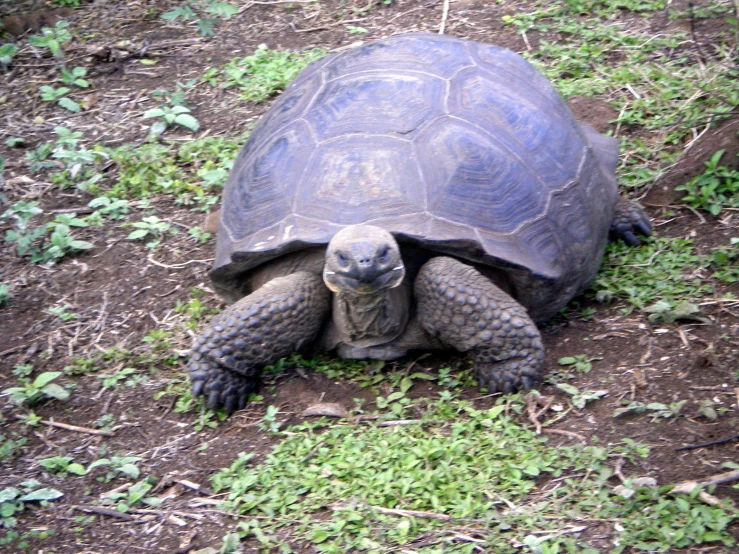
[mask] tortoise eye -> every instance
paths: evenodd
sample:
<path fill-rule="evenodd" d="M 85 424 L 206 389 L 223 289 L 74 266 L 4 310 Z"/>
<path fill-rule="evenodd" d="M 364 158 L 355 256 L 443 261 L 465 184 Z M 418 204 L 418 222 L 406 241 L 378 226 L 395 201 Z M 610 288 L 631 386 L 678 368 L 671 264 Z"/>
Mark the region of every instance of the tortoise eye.
<path fill-rule="evenodd" d="M 340 266 L 345 267 L 348 265 L 348 260 L 345 255 L 344 256 L 341 252 L 337 252 L 336 257 L 337 260 Z"/>
<path fill-rule="evenodd" d="M 388 257 L 389 252 L 389 248 L 386 246 L 382 248 L 382 249 L 379 253 L 379 258 L 380 262 L 386 262 Z"/>

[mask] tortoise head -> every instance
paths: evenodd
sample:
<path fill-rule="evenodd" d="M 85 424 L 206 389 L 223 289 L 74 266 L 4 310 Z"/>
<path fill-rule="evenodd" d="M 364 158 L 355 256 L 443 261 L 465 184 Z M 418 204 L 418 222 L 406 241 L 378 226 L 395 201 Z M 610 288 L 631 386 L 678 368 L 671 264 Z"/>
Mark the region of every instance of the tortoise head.
<path fill-rule="evenodd" d="M 335 235 L 328 244 L 323 274 L 324 281 L 328 288 L 334 292 L 354 295 L 372 294 L 401 285 L 405 274 L 405 268 L 401 257 L 399 245 L 389 232 L 381 228 L 369 225 L 353 225 L 344 228 Z"/>

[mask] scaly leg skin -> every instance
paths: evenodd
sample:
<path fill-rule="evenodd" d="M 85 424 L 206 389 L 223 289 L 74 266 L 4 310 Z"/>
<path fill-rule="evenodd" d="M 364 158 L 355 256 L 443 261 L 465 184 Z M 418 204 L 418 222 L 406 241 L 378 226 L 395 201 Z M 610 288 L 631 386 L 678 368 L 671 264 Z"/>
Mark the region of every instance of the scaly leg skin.
<path fill-rule="evenodd" d="M 228 414 L 244 407 L 250 393 L 257 389 L 260 369 L 300 349 L 304 344 L 315 339 L 330 309 L 330 294 L 320 276 L 307 272 L 296 273 L 274 279 L 214 317 L 195 342 L 187 371 L 191 377 L 193 395 L 206 395 L 209 408 L 214 410 L 222 406 Z"/>
<path fill-rule="evenodd" d="M 637 232 L 645 236 L 651 236 L 652 232 L 652 226 L 649 218 L 640 204 L 632 200 L 623 198 L 619 198 L 615 207 L 614 217 L 610 229 L 610 234 L 613 239 L 621 239 L 630 246 L 640 246 L 640 241 L 636 234 Z"/>
<path fill-rule="evenodd" d="M 426 263 L 421 269 L 416 279 L 414 288 L 421 324 L 428 333 L 462 352 L 470 351 L 473 357 L 475 373 L 479 383 L 491 392 L 499 391 L 506 393 L 534 387 L 540 381 L 540 368 L 544 356 L 539 331 L 524 308 L 474 268 L 448 257 L 436 257 Z"/>

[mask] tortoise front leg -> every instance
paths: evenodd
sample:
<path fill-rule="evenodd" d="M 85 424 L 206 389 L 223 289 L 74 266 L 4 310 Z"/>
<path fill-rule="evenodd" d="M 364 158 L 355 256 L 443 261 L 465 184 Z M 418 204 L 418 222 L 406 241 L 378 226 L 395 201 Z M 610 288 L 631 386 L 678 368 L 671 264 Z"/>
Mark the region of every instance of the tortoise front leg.
<path fill-rule="evenodd" d="M 612 239 L 621 239 L 630 246 L 640 246 L 640 241 L 636 234 L 639 233 L 645 236 L 650 236 L 652 233 L 652 225 L 650 220 L 643 208 L 638 202 L 621 197 L 617 202 L 614 212 L 614 217 L 610 229 L 610 235 Z"/>
<path fill-rule="evenodd" d="M 415 281 L 414 289 L 418 307 L 419 321 L 428 333 L 462 352 L 469 352 L 473 355 L 475 373 L 479 383 L 491 392 L 500 391 L 506 393 L 533 387 L 540 380 L 540 367 L 544 356 L 539 331 L 524 308 L 474 268 L 448 257 L 436 257 L 426 263 L 421 269 Z"/>
<path fill-rule="evenodd" d="M 244 407 L 249 394 L 256 390 L 260 369 L 300 349 L 305 344 L 315 339 L 330 309 L 330 293 L 319 276 L 308 272 L 299 272 L 274 279 L 251 294 L 243 298 L 213 318 L 196 340 L 187 370 L 191 379 L 193 395 L 206 395 L 209 408 L 216 409 L 221 405 L 229 414 Z"/>

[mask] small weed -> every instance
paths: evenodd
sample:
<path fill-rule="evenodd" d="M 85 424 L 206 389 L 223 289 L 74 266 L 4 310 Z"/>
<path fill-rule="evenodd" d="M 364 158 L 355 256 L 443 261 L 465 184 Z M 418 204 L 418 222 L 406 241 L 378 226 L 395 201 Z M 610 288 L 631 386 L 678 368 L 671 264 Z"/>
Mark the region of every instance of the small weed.
<path fill-rule="evenodd" d="M 222 88 L 236 87 L 241 93 L 242 98 L 255 102 L 264 101 L 286 87 L 308 63 L 324 56 L 327 52 L 322 49 L 305 50 L 301 52 L 279 51 L 268 49 L 265 45 L 261 45 L 251 57 L 235 58 L 226 64 L 221 71 Z"/>
<path fill-rule="evenodd" d="M 26 438 L 22 437 L 14 439 L 9 438 L 4 435 L 0 434 L 0 463 L 6 462 L 18 452 L 16 451 L 26 444 L 27 440 Z"/>
<path fill-rule="evenodd" d="M 191 330 L 195 330 L 202 320 L 206 317 L 214 315 L 221 310 L 209 307 L 199 299 L 202 297 L 203 291 L 192 286 L 190 289 L 192 297 L 187 303 L 177 302 L 174 309 L 175 313 L 185 314 L 189 319 L 185 322 L 185 326 Z"/>
<path fill-rule="evenodd" d="M 170 224 L 156 216 L 143 217 L 142 221 L 126 224 L 133 227 L 137 230 L 131 232 L 126 238 L 130 240 L 146 240 L 145 246 L 148 248 L 154 248 L 160 244 L 164 238 L 167 232 L 174 233 L 175 231 Z"/>
<path fill-rule="evenodd" d="M 56 88 L 46 85 L 42 85 L 39 90 L 42 100 L 53 103 L 55 102 L 60 106 L 72 112 L 76 113 L 81 111 L 81 106 L 76 102 L 66 96 L 71 90 L 67 87 L 62 87 Z"/>
<path fill-rule="evenodd" d="M 140 471 L 136 464 L 142 460 L 142 458 L 133 456 L 121 457 L 113 455 L 110 459 L 106 458 L 99 459 L 91 463 L 88 467 L 88 473 L 99 467 L 107 467 L 109 470 L 107 474 L 98 478 L 98 481 L 108 482 L 117 477 L 124 476 L 130 479 L 134 480 L 138 479 L 140 475 Z"/>
<path fill-rule="evenodd" d="M 119 220 L 124 218 L 130 211 L 130 206 L 128 200 L 112 197 L 102 196 L 92 200 L 88 203 L 88 207 L 95 208 L 97 213 L 112 220 Z"/>
<path fill-rule="evenodd" d="M 694 178 L 686 184 L 678 186 L 674 189 L 688 193 L 681 199 L 693 208 L 703 209 L 717 217 L 724 207 L 739 208 L 739 170 L 729 168 L 719 164 L 724 154 L 725 150 L 719 150 L 705 163 L 706 169 L 703 174 Z"/>
<path fill-rule="evenodd" d="M 32 35 L 28 37 L 29 44 L 38 48 L 48 49 L 53 56 L 57 58 L 63 58 L 64 56 L 62 48 L 63 44 L 71 40 L 72 36 L 68 29 L 69 23 L 65 21 L 58 21 L 54 28 L 45 27 L 41 29 L 41 35 Z"/>
<path fill-rule="evenodd" d="M 206 232 L 200 227 L 193 227 L 188 230 L 188 234 L 198 241 L 201 244 L 206 242 L 212 235 L 210 232 Z"/>
<path fill-rule="evenodd" d="M 365 34 L 370 33 L 368 32 L 370 31 L 365 28 L 356 26 L 348 25 L 347 25 L 346 29 L 348 33 L 354 35 L 361 34 Z"/>
<path fill-rule="evenodd" d="M 66 456 L 55 456 L 53 457 L 39 460 L 39 464 L 47 471 L 64 476 L 68 474 L 73 474 L 79 476 L 86 475 L 87 471 L 82 464 L 73 462 L 74 458 Z"/>
<path fill-rule="evenodd" d="M 25 139 L 21 137 L 10 137 L 3 142 L 10 148 L 17 148 L 21 147 L 25 145 Z"/>
<path fill-rule="evenodd" d="M 46 506 L 49 501 L 55 500 L 63 496 L 63 493 L 55 489 L 49 488 L 41 488 L 41 483 L 35 480 L 29 480 L 20 484 L 20 489 L 14 487 L 10 487 L 0 490 L 0 521 L 5 528 L 14 528 L 17 524 L 17 520 L 16 515 L 24 510 L 26 503 L 35 502 L 39 502 L 42 506 Z"/>
<path fill-rule="evenodd" d="M 602 398 L 608 394 L 608 390 L 590 391 L 582 391 L 571 385 L 564 383 L 557 383 L 556 386 L 561 390 L 565 392 L 571 396 L 571 400 L 574 407 L 581 410 L 585 407 L 587 403 Z"/>
<path fill-rule="evenodd" d="M 100 429 L 104 431 L 110 431 L 115 424 L 115 417 L 111 414 L 104 414 L 95 422 L 95 426 Z"/>
<path fill-rule="evenodd" d="M 630 306 L 626 311 L 630 311 L 632 307 L 643 309 L 659 300 L 664 300 L 674 305 L 692 298 L 699 298 L 712 292 L 709 284 L 702 278 L 700 258 L 694 252 L 692 241 L 688 239 L 659 237 L 646 240 L 640 248 L 633 248 L 621 243 L 611 243 L 607 249 L 607 257 L 591 289 L 596 291 L 596 299 L 603 300 L 616 296 L 626 299 Z"/>
<path fill-rule="evenodd" d="M 131 508 L 143 504 L 153 507 L 159 506 L 161 502 L 158 498 L 146 496 L 156 483 L 156 477 L 149 476 L 144 479 L 136 483 L 123 492 L 115 492 L 111 491 L 103 496 L 103 504 L 106 505 L 116 504 L 117 511 L 126 512 Z"/>
<path fill-rule="evenodd" d="M 649 403 L 645 404 L 638 401 L 627 402 L 625 406 L 614 411 L 613 417 L 619 417 L 630 414 L 637 414 L 650 413 L 653 421 L 662 418 L 678 417 L 687 400 L 682 400 L 668 404 L 658 403 Z"/>
<path fill-rule="evenodd" d="M 11 65 L 13 57 L 15 56 L 18 50 L 16 46 L 9 43 L 5 43 L 0 46 L 0 64 L 3 68 L 3 70 L 7 72 L 9 66 Z"/>
<path fill-rule="evenodd" d="M 50 314 L 56 316 L 61 320 L 65 322 L 72 321 L 79 318 L 76 313 L 68 311 L 71 307 L 66 304 L 60 306 L 47 308 L 45 311 Z"/>
<path fill-rule="evenodd" d="M 87 223 L 76 217 L 76 214 L 59 214 L 54 220 L 33 229 L 29 229 L 30 219 L 43 212 L 38 207 L 38 202 L 29 202 L 21 201 L 8 208 L 0 217 L 14 220 L 15 229 L 6 230 L 5 241 L 16 244 L 16 254 L 21 257 L 30 254 L 31 262 L 36 263 L 54 262 L 73 252 L 90 249 L 94 247 L 92 243 L 76 239 L 71 233 L 71 226 L 80 227 L 86 227 Z"/>
<path fill-rule="evenodd" d="M 4 283 L 0 283 L 0 308 L 10 303 L 12 297 L 10 285 Z"/>
<path fill-rule="evenodd" d="M 674 304 L 668 301 L 661 300 L 653 304 L 644 308 L 644 311 L 649 314 L 648 319 L 654 323 L 672 323 L 678 320 L 688 320 L 708 323 L 709 320 L 699 315 L 701 311 L 699 306 L 690 302 L 685 301 Z"/>
<path fill-rule="evenodd" d="M 73 358 L 71 364 L 64 367 L 63 370 L 66 375 L 84 375 L 98 371 L 99 367 L 95 360 L 84 358 Z"/>
<path fill-rule="evenodd" d="M 102 381 L 102 386 L 105 388 L 116 388 L 122 384 L 132 388 L 144 382 L 148 381 L 149 377 L 146 375 L 139 373 L 137 369 L 130 367 L 125 367 L 111 374 L 100 375 L 96 376 Z"/>
<path fill-rule="evenodd" d="M 87 70 L 82 67 L 75 67 L 71 70 L 63 69 L 61 71 L 61 79 L 66 85 L 79 87 L 80 88 L 88 88 L 91 84 L 84 78 L 87 74 Z"/>
<path fill-rule="evenodd" d="M 592 362 L 604 359 L 601 357 L 597 357 L 587 358 L 586 355 L 574 355 L 576 356 L 563 357 L 558 360 L 558 364 L 561 366 L 567 366 L 579 373 L 586 373 L 590 372 L 592 368 Z"/>
<path fill-rule="evenodd" d="M 190 114 L 190 109 L 183 106 L 163 106 L 159 108 L 154 108 L 146 111 L 143 116 L 144 119 L 159 118 L 152 125 L 150 129 L 150 133 L 157 136 L 162 134 L 168 127 L 174 124 L 182 126 L 194 132 L 199 129 L 199 123 L 197 119 Z"/>
<path fill-rule="evenodd" d="M 19 377 L 20 387 L 13 387 L 3 390 L 1 394 L 10 396 L 13 401 L 20 405 L 31 406 L 46 398 L 53 398 L 64 402 L 70 398 L 70 390 L 52 382 L 62 374 L 61 372 L 43 372 L 32 381 L 27 377 Z"/>
<path fill-rule="evenodd" d="M 38 427 L 42 418 L 33 412 L 34 411 L 29 411 L 19 416 L 19 421 L 22 425 L 26 425 L 30 427 Z"/>
<path fill-rule="evenodd" d="M 180 144 L 169 145 L 156 143 L 145 144 L 135 149 L 126 146 L 110 151 L 111 158 L 119 166 L 118 181 L 107 195 L 119 198 L 144 198 L 154 194 L 170 194 L 175 196 L 177 203 L 207 211 L 218 199 L 217 194 L 237 154 L 241 141 L 217 137 L 207 137 Z M 214 170 L 220 170 L 222 178 L 219 182 L 198 182 L 198 178 Z M 216 194 L 209 194 L 215 189 Z"/>
<path fill-rule="evenodd" d="M 267 431 L 269 433 L 275 434 L 279 432 L 281 425 L 277 418 L 279 410 L 276 406 L 271 405 L 266 407 L 267 408 L 262 422 L 258 425 L 260 429 Z"/>
<path fill-rule="evenodd" d="M 201 35 L 206 36 L 212 36 L 219 18 L 229 19 L 238 12 L 237 8 L 225 2 L 221 2 L 214 0 L 189 0 L 185 5 L 177 7 L 161 15 L 162 19 L 173 21 L 179 19 L 186 20 L 197 20 L 198 29 Z"/>
<path fill-rule="evenodd" d="M 732 283 L 739 281 L 739 237 L 731 237 L 729 246 L 716 248 L 712 251 L 711 256 L 712 261 L 715 268 L 713 275 L 714 278 L 723 282 Z"/>

